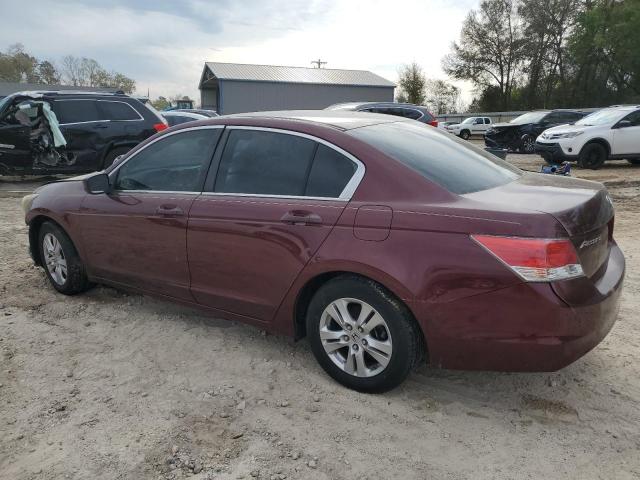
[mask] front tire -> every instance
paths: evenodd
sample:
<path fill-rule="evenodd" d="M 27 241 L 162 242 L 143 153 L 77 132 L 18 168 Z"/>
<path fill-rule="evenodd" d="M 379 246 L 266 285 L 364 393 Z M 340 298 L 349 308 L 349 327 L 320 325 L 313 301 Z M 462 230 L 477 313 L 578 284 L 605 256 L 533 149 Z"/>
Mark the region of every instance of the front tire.
<path fill-rule="evenodd" d="M 522 137 L 520 151 L 523 153 L 530 154 L 534 153 L 535 149 L 535 140 L 532 136 L 527 134 Z"/>
<path fill-rule="evenodd" d="M 596 143 L 592 143 L 585 146 L 580 153 L 579 162 L 579 166 L 583 168 L 587 168 L 595 170 L 599 169 L 603 165 L 607 158 L 607 151 L 603 145 Z"/>
<path fill-rule="evenodd" d="M 74 295 L 87 290 L 90 286 L 84 266 L 73 244 L 67 234 L 58 226 L 51 222 L 44 222 L 39 231 L 39 243 L 41 263 L 50 282 L 57 291 L 66 295 Z"/>
<path fill-rule="evenodd" d="M 422 356 L 422 338 L 420 330 L 408 309 L 383 287 L 374 281 L 353 275 L 344 275 L 329 281 L 318 290 L 310 302 L 306 319 L 307 333 L 314 356 L 325 371 L 333 378 L 344 386 L 361 392 L 376 393 L 387 391 L 402 383 Z"/>
<path fill-rule="evenodd" d="M 460 136 L 462 139 L 467 140 L 470 138 L 470 132 L 467 130 L 463 130 L 462 132 L 461 130 Z"/>

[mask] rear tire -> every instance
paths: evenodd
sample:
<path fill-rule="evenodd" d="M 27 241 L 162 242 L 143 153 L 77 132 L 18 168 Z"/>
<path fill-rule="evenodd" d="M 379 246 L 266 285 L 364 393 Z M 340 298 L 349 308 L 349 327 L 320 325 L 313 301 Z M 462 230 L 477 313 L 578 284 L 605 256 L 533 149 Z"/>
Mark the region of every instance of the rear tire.
<path fill-rule="evenodd" d="M 328 281 L 315 293 L 308 307 L 306 318 L 307 333 L 313 353 L 322 368 L 334 379 L 346 387 L 362 392 L 375 393 L 387 391 L 401 384 L 422 357 L 423 344 L 421 331 L 408 309 L 381 285 L 371 280 L 353 275 L 344 275 Z"/>
<path fill-rule="evenodd" d="M 467 130 L 462 130 L 460 134 L 460 137 L 465 140 L 468 140 L 470 137 L 470 132 Z"/>
<path fill-rule="evenodd" d="M 46 274 L 51 284 L 57 291 L 66 295 L 74 295 L 87 290 L 91 285 L 87 277 L 84 265 L 68 235 L 58 226 L 51 222 L 44 222 L 40 228 L 38 236 L 38 242 L 40 254 L 40 258 Z"/>
<path fill-rule="evenodd" d="M 579 166 L 583 168 L 587 168 L 595 170 L 599 169 L 603 165 L 607 158 L 607 151 L 603 145 L 596 143 L 592 143 L 585 146 L 580 153 L 579 160 Z"/>
<path fill-rule="evenodd" d="M 109 151 L 105 157 L 103 163 L 103 170 L 111 166 L 118 156 L 125 154 L 131 150 L 131 147 L 117 147 Z"/>

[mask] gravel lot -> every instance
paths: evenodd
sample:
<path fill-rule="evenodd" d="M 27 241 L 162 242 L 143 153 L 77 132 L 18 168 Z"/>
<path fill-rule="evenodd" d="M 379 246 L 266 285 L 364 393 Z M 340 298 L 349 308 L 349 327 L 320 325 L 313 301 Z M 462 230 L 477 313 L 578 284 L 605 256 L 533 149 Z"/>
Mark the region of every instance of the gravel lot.
<path fill-rule="evenodd" d="M 616 237 L 627 257 L 628 273 L 618 322 L 603 344 L 571 366 L 554 374 L 517 374 L 441 371 L 422 365 L 402 387 L 383 395 L 363 395 L 342 388 L 327 377 L 316 364 L 305 343 L 263 334 L 259 329 L 208 317 L 198 312 L 151 298 L 99 287 L 72 299 L 55 293 L 28 257 L 26 231 L 15 185 L 0 191 L 0 412 L 0 478 L 15 479 L 214 479 L 258 478 L 263 479 L 536 479 L 541 478 L 640 479 L 640 326 L 638 322 L 640 279 L 640 168 L 616 161 L 598 172 L 575 170 L 574 175 L 607 182 L 617 208 Z M 541 160 L 534 156 L 511 155 L 509 160 L 523 168 L 539 171 Z"/>

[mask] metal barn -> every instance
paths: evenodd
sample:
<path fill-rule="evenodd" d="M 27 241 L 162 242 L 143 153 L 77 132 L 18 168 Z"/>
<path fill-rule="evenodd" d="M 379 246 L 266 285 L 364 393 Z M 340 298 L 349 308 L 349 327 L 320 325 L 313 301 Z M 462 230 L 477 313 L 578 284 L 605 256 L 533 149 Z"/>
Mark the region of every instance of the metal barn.
<path fill-rule="evenodd" d="M 369 71 L 242 64 L 207 62 L 204 67 L 199 86 L 202 108 L 213 109 L 223 114 L 257 111 L 300 109 L 321 109 L 336 103 L 358 101 L 393 102 L 395 84 Z"/>

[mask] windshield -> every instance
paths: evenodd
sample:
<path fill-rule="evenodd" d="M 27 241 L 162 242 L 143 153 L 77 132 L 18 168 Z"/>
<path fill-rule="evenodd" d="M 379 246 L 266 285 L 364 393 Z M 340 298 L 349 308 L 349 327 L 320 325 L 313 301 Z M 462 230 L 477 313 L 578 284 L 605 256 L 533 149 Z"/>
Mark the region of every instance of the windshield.
<path fill-rule="evenodd" d="M 474 122 L 475 121 L 475 117 L 471 117 L 466 119 L 461 123 L 464 124 L 470 124 Z"/>
<path fill-rule="evenodd" d="M 511 182 L 521 175 L 521 171 L 512 165 L 461 139 L 425 125 L 413 122 L 394 122 L 374 125 L 352 129 L 348 133 L 413 169 L 425 177 L 455 194 L 464 194 L 488 189 Z"/>
<path fill-rule="evenodd" d="M 543 119 L 549 112 L 545 111 L 538 111 L 534 112 L 529 112 L 519 116 L 509 122 L 513 124 L 519 124 L 536 123 Z"/>
<path fill-rule="evenodd" d="M 628 113 L 628 111 L 622 111 L 619 109 L 604 109 L 593 113 L 583 118 L 575 123 L 575 125 L 586 126 L 593 126 L 600 125 L 613 124 Z"/>

